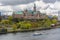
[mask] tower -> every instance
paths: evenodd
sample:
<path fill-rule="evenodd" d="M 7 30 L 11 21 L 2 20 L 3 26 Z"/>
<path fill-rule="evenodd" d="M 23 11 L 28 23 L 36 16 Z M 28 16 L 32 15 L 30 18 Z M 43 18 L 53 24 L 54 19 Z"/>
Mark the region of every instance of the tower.
<path fill-rule="evenodd" d="M 14 10 L 12 14 L 13 18 L 15 18 L 15 14 L 16 16 L 15 12 Z"/>
<path fill-rule="evenodd" d="M 34 2 L 34 6 L 33 9 L 35 13 L 36 11 L 36 4 Z"/>
<path fill-rule="evenodd" d="M 26 8 L 24 11 L 24 16 L 27 16 L 28 12 L 28 10 Z"/>

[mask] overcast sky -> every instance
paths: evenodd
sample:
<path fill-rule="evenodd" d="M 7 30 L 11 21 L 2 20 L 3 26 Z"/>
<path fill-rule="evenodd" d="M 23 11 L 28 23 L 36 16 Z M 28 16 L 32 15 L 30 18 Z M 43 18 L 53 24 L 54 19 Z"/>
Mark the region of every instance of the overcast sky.
<path fill-rule="evenodd" d="M 26 9 L 24 8 L 31 9 L 32 9 L 34 3 L 36 3 L 37 7 L 37 11 L 38 10 L 42 12 L 52 13 L 50 12 L 54 13 L 52 12 L 57 13 L 58 10 L 59 12 L 60 8 L 60 0 L 0 0 L 0 10 L 4 15 L 4 11 L 6 15 L 6 11 L 14 11 L 12 10 L 18 11 Z M 51 10 L 52 10 L 52 11 L 51 12 Z"/>
<path fill-rule="evenodd" d="M 0 3 L 4 5 L 17 5 L 30 3 L 36 1 L 36 0 L 0 0 Z M 56 1 L 60 1 L 60 0 L 43 0 L 43 2 L 48 3 L 55 3 Z M 40 0 L 37 0 L 38 1 Z"/>

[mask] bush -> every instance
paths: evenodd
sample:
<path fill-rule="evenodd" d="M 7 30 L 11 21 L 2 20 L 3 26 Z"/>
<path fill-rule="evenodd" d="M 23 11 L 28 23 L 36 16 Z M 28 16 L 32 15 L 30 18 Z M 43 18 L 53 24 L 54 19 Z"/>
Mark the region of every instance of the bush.
<path fill-rule="evenodd" d="M 13 24 L 12 27 L 15 32 L 17 28 L 16 24 Z"/>
<path fill-rule="evenodd" d="M 46 28 L 51 26 L 52 23 L 50 19 L 47 18 L 42 26 Z"/>
<path fill-rule="evenodd" d="M 23 22 L 19 22 L 18 24 L 17 22 L 17 29 L 19 29 L 21 27 L 22 23 Z"/>
<path fill-rule="evenodd" d="M 12 22 L 8 20 L 2 20 L 1 23 L 4 24 L 12 24 Z"/>
<path fill-rule="evenodd" d="M 9 21 L 12 21 L 13 19 L 12 15 L 11 17 L 10 15 L 8 18 Z"/>
<path fill-rule="evenodd" d="M 57 22 L 56 18 L 55 20 L 54 18 L 52 21 L 52 24 L 56 24 Z"/>
<path fill-rule="evenodd" d="M 23 29 L 30 29 L 32 27 L 31 23 L 27 22 L 23 22 L 20 24 L 20 28 Z"/>

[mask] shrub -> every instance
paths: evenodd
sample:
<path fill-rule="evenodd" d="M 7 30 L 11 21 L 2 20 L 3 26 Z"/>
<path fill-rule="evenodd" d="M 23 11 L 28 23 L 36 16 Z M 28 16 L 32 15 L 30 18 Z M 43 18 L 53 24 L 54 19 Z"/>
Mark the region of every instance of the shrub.
<path fill-rule="evenodd" d="M 19 28 L 24 29 L 30 29 L 32 27 L 31 23 L 23 23 L 25 22 L 21 23 L 21 27 Z"/>
<path fill-rule="evenodd" d="M 15 32 L 17 28 L 16 24 L 13 24 L 12 27 Z"/>

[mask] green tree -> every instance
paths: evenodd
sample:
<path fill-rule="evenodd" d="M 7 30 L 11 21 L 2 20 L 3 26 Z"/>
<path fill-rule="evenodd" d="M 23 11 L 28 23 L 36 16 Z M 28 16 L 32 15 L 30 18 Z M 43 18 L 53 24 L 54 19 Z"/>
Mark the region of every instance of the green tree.
<path fill-rule="evenodd" d="M 58 16 L 53 16 L 54 19 L 58 18 L 56 17 Z"/>
<path fill-rule="evenodd" d="M 55 20 L 54 18 L 52 21 L 52 24 L 56 24 L 57 22 L 56 18 Z"/>
<path fill-rule="evenodd" d="M 19 29 L 21 27 L 22 23 L 23 22 L 19 22 L 18 24 L 17 22 L 17 29 Z"/>
<path fill-rule="evenodd" d="M 12 21 L 13 19 L 12 15 L 11 17 L 10 15 L 8 18 L 9 21 Z"/>
<path fill-rule="evenodd" d="M 4 24 L 10 24 L 10 21 L 8 20 L 2 20 L 1 23 Z"/>
<path fill-rule="evenodd" d="M 13 31 L 16 31 L 17 28 L 16 24 L 14 24 L 12 25 Z"/>
<path fill-rule="evenodd" d="M 43 26 L 43 27 L 47 27 L 46 28 L 51 26 L 52 23 L 50 19 L 48 18 L 47 18 L 44 23 Z"/>
<path fill-rule="evenodd" d="M 31 22 L 32 26 L 32 28 L 37 28 L 38 26 L 38 22 Z"/>
<path fill-rule="evenodd" d="M 30 29 L 32 27 L 31 23 L 23 23 L 25 22 L 21 23 L 21 27 L 19 28 L 24 29 Z"/>

